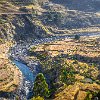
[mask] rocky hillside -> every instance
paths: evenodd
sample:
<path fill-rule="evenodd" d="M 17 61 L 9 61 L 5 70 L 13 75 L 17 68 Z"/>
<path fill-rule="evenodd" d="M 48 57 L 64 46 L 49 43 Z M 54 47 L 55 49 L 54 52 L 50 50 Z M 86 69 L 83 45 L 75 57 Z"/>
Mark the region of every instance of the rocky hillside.
<path fill-rule="evenodd" d="M 13 17 L 14 19 L 14 15 L 10 16 L 12 15 L 2 14 L 1 13 L 2 13 L 9 10 L 9 11 L 15 6 L 13 6 L 10 4 L 9 3 L 7 7 L 6 3 L 5 5 L 3 5 L 0 3 L 0 99 L 4 100 L 3 99 L 2 97 L 6 97 L 4 98 L 9 97 L 11 100 L 12 96 L 12 93 L 17 90 L 22 79 L 22 74 L 18 68 L 9 60 L 8 54 L 9 50 L 12 47 L 13 43 L 13 36 L 15 32 L 14 33 L 14 28 L 15 28 L 12 24 L 12 22 L 11 24 Z M 4 7 L 4 6 L 6 5 L 5 9 L 6 8 L 4 11 Z"/>
<path fill-rule="evenodd" d="M 12 64 L 10 60 L 8 60 L 7 53 L 9 49 L 9 48 L 11 45 L 11 43 L 9 42 L 4 43 L 6 44 L 1 44 L 0 47 L 0 91 L 7 92 L 7 91 L 10 92 L 14 90 L 15 88 L 16 90 L 16 88 L 20 82 L 21 76 L 21 74 L 18 68 L 17 68 Z"/>
<path fill-rule="evenodd" d="M 57 41 L 51 43 L 47 43 L 40 45 L 35 46 L 31 48 L 30 49 L 30 55 L 28 56 L 29 58 L 34 60 L 35 59 L 39 60 L 40 63 L 42 67 L 42 71 L 44 74 L 50 87 L 53 92 L 52 87 L 52 85 L 55 92 L 56 92 L 53 100 L 86 100 L 91 99 L 89 100 L 94 100 L 98 97 L 99 99 L 100 83 L 100 62 L 99 64 L 100 59 L 99 57 L 100 53 L 100 49 L 99 44 L 100 44 L 99 40 L 100 38 L 96 37 L 87 37 L 89 38 L 83 37 L 78 40 L 68 39 Z M 48 82 L 49 80 L 51 83 Z M 64 63 L 63 61 L 64 59 Z M 90 96 L 91 94 L 91 98 Z"/>
<path fill-rule="evenodd" d="M 15 0 L 7 1 L 9 0 L 5 0 L 1 2 L 0 3 L 0 57 L 0 76 L 4 76 L 0 78 L 0 91 L 7 92 L 11 92 L 17 89 L 19 85 L 21 77 L 21 73 L 9 60 L 8 54 L 9 50 L 14 43 L 18 45 L 21 43 L 29 42 L 35 40 L 33 39 L 37 39 L 59 35 L 64 35 L 68 34 L 92 32 L 100 32 L 100 13 L 98 12 L 99 8 L 99 3 L 100 1 L 88 0 L 61 0 L 37 0 L 39 1 L 33 0 L 29 0 L 31 1 L 26 0 L 22 2 L 24 0 Z M 32 51 L 27 52 L 31 55 L 28 55 L 29 59 L 33 60 L 33 58 L 35 59 L 39 57 L 38 62 L 40 59 L 42 67 L 42 71 L 45 75 L 47 80 L 49 76 L 49 79 L 50 87 L 55 88 L 50 90 L 54 92 L 52 94 L 55 99 L 56 100 L 62 100 L 61 96 L 62 97 L 64 96 L 63 100 L 70 97 L 67 97 L 65 96 L 71 94 L 72 98 L 71 100 L 73 100 L 76 98 L 81 98 L 80 94 L 84 94 L 84 98 L 88 96 L 88 92 L 94 96 L 95 91 L 96 91 L 96 95 L 100 93 L 97 92 L 100 90 L 99 71 L 99 58 L 100 54 L 99 49 L 99 43 L 97 39 L 96 40 L 92 39 L 85 39 L 87 40 L 83 40 L 75 41 L 77 40 L 65 41 L 60 41 L 54 42 L 51 44 L 45 44 L 41 46 L 39 45 L 36 52 L 33 47 L 33 51 Z M 68 69 L 68 75 L 66 69 L 62 69 L 62 64 L 59 60 L 60 56 L 64 57 L 64 62 L 65 60 L 68 64 L 69 62 Z M 58 79 L 62 77 L 63 71 L 62 73 L 60 72 L 64 70 L 65 71 L 64 75 L 66 75 L 64 77 L 69 79 L 69 81 L 71 77 L 71 84 L 68 83 L 64 88 L 64 84 L 67 83 L 67 79 L 62 81 L 62 82 Z M 33 53 L 37 53 L 36 57 L 34 57 Z M 73 65 L 74 67 L 74 71 L 73 73 L 73 68 L 70 66 Z M 72 91 L 73 87 L 75 87 L 74 90 L 76 91 Z M 92 64 L 96 63 L 96 67 Z M 87 67 L 85 71 L 83 67 Z M 62 91 L 59 87 L 63 88 Z M 18 49 L 19 51 L 20 49 L 20 45 Z M 69 58 L 65 58 L 66 55 Z M 70 68 L 72 72 L 70 74 Z M 67 86 L 67 85 L 72 85 L 68 87 Z M 42 47 L 42 51 L 40 50 Z M 70 91 L 70 93 L 68 92 L 66 91 Z M 42 52 L 43 54 L 40 53 Z M 42 56 L 42 61 L 41 59 Z M 72 79 L 74 78 L 75 80 Z"/>
<path fill-rule="evenodd" d="M 65 6 L 70 9 L 74 10 L 87 11 L 99 11 L 100 9 L 100 0 L 83 0 L 85 1 L 81 0 L 61 0 L 63 1 L 57 0 L 51 0 L 52 2 L 61 4 Z"/>
<path fill-rule="evenodd" d="M 20 40 L 31 40 L 34 38 L 39 38 L 46 37 L 57 34 L 66 34 L 78 32 L 96 32 L 100 31 L 99 29 L 100 25 L 100 16 L 99 12 L 86 12 L 78 10 L 67 8 L 63 5 L 61 4 L 65 2 L 65 1 L 60 2 L 56 2 L 57 1 L 55 0 L 51 2 L 47 1 L 49 0 L 41 1 L 38 0 L 38 2 L 32 3 L 30 4 L 26 2 L 26 5 L 24 5 L 24 3 L 20 5 L 20 3 L 17 4 L 16 1 L 14 4 L 14 1 L 9 3 L 9 2 L 6 3 L 4 2 L 0 4 L 0 13 L 6 13 L 1 15 L 0 16 L 0 25 L 2 26 L 1 29 L 1 40 L 2 42 L 2 38 L 6 37 L 7 35 L 5 32 L 9 26 L 12 31 L 11 33 L 10 31 L 10 37 L 14 37 L 14 38 L 17 42 Z M 11 14 L 7 15 L 5 15 L 9 12 Z M 71 6 L 73 7 L 72 3 Z M 56 3 L 53 3 L 54 1 Z M 70 4 L 72 2 L 71 0 Z M 77 0 L 75 1 L 78 2 Z M 58 3 L 60 4 L 55 4 Z"/>
<path fill-rule="evenodd" d="M 12 44 L 10 41 L 2 44 L 0 44 L 0 99 L 5 100 L 1 97 L 7 98 L 8 96 L 11 100 L 13 97 L 12 96 L 14 91 L 15 93 L 16 89 L 18 89 L 22 79 L 22 74 L 18 68 L 9 60 L 8 55 L 9 48 L 13 45 Z"/>

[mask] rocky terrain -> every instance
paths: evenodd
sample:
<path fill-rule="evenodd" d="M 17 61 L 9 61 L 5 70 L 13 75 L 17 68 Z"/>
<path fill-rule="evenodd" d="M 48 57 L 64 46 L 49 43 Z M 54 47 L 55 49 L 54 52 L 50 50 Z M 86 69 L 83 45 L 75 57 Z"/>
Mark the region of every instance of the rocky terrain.
<path fill-rule="evenodd" d="M 54 2 L 60 4 L 62 4 L 68 8 L 81 11 L 86 11 L 84 12 L 88 11 L 87 12 L 99 11 L 100 9 L 100 0 L 83 0 L 85 1 L 79 0 L 61 0 L 63 1 L 57 0 L 51 0 Z"/>
<path fill-rule="evenodd" d="M 100 86 L 100 61 L 99 63 L 100 57 L 99 39 L 100 25 L 100 12 L 99 14 L 100 6 L 99 8 L 100 1 L 88 0 L 74 0 L 76 1 L 70 0 L 29 0 L 25 0 L 24 2 L 21 0 L 5 0 L 0 2 L 0 77 L 0 99 L 2 100 L 4 99 L 2 93 L 13 94 L 19 94 L 12 96 L 19 100 L 23 100 L 22 96 L 23 91 L 20 90 L 21 94 L 16 93 L 20 86 L 20 82 L 22 82 L 22 72 L 12 63 L 10 59 L 16 60 L 21 62 L 27 65 L 31 70 L 33 74 L 36 67 L 35 62 L 39 66 L 37 70 L 42 73 L 43 73 L 46 78 L 47 83 L 49 84 L 50 92 L 50 97 L 45 99 L 64 100 L 89 100 L 87 99 L 94 100 L 99 98 Z M 27 83 L 22 83 L 23 87 L 28 91 Z M 97 36 L 92 36 L 93 33 L 99 35 Z M 68 38 L 68 34 L 71 37 L 73 38 Z M 89 38 L 88 33 L 91 34 Z M 80 35 L 84 35 L 81 37 L 80 39 Z M 12 99 L 11 97 L 6 99 Z M 27 99 L 26 97 L 23 99 Z"/>
<path fill-rule="evenodd" d="M 21 72 L 9 59 L 7 54 L 9 50 L 9 49 L 12 45 L 12 43 L 10 41 L 5 43 L 0 45 L 0 92 L 1 90 L 0 94 L 2 94 L 2 91 L 4 95 L 0 95 L 0 97 L 7 97 L 11 98 L 9 99 L 13 98 L 12 93 L 13 95 L 14 90 L 15 92 L 16 90 L 19 86 L 19 84 L 21 84 L 22 77 L 22 73 Z M 4 98 L 0 98 L 2 99 Z"/>

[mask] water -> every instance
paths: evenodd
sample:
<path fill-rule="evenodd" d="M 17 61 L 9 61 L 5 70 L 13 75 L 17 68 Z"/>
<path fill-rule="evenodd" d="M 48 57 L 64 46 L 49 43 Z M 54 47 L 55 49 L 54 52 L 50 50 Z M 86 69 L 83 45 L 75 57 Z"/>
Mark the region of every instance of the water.
<path fill-rule="evenodd" d="M 26 80 L 31 81 L 29 82 L 34 82 L 36 74 L 34 71 L 34 74 L 31 70 L 30 68 L 29 70 L 29 67 L 22 63 L 14 60 L 15 61 L 13 61 L 18 68 L 19 68 Z"/>
<path fill-rule="evenodd" d="M 30 100 L 27 98 L 30 98 L 32 94 L 32 89 L 35 78 L 37 74 L 36 72 L 36 68 L 35 67 L 36 67 L 34 64 L 33 68 L 34 67 L 34 72 L 31 71 L 29 67 L 22 63 L 18 61 L 14 60 L 13 63 L 19 68 L 22 73 L 24 77 L 23 82 L 21 85 L 21 88 L 19 89 L 20 99 L 23 100 Z"/>

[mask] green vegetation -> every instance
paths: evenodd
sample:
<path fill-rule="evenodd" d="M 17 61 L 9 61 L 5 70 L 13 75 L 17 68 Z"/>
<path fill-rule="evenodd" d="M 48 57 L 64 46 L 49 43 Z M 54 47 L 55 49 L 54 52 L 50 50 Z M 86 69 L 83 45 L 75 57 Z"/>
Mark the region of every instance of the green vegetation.
<path fill-rule="evenodd" d="M 36 10 L 34 10 L 33 6 L 32 8 L 32 17 L 35 18 L 36 18 L 38 14 Z"/>
<path fill-rule="evenodd" d="M 0 24 L 5 24 L 6 20 L 5 20 L 1 18 L 0 19 Z"/>
<path fill-rule="evenodd" d="M 64 68 L 63 68 L 61 76 L 61 81 L 66 84 L 69 85 L 69 84 L 73 84 L 75 81 L 75 72 L 73 68 L 73 66 L 70 66 L 68 65 Z"/>
<path fill-rule="evenodd" d="M 99 92 L 95 92 L 89 91 L 87 93 L 87 98 L 86 96 L 85 100 L 96 100 L 93 98 L 98 97 Z"/>
<path fill-rule="evenodd" d="M 74 84 L 75 80 L 76 82 L 75 77 L 75 71 L 72 65 L 68 65 L 64 59 L 61 55 L 55 56 L 57 57 L 52 57 L 45 51 L 43 52 L 34 52 L 37 54 L 35 54 L 38 59 L 39 60 L 43 70 L 42 70 L 45 75 L 48 76 L 48 79 L 50 83 L 49 85 L 50 87 L 50 95 L 54 95 L 54 94 L 60 87 L 64 82 L 66 85 Z"/>
<path fill-rule="evenodd" d="M 37 59 L 41 60 L 42 61 L 46 60 L 48 56 L 47 52 L 42 52 L 44 53 L 37 53 Z"/>
<path fill-rule="evenodd" d="M 78 83 L 82 85 L 87 84 L 87 85 L 90 84 L 96 85 L 94 83 L 100 82 L 98 81 L 96 82 L 98 74 L 98 70 L 97 65 L 95 62 L 91 62 L 91 60 L 88 64 L 86 60 L 87 58 L 87 61 L 89 57 L 81 56 L 80 52 L 82 52 L 81 48 L 80 50 L 79 47 L 80 46 L 78 43 L 78 47 L 76 44 L 76 47 L 75 46 L 73 42 L 80 43 L 82 41 L 83 44 L 83 41 L 79 38 L 81 37 L 76 36 L 76 40 L 74 38 L 72 42 L 73 44 L 74 45 L 70 46 L 69 47 L 70 43 L 69 41 L 69 46 L 67 41 L 67 43 L 62 41 L 57 43 L 57 42 L 50 44 L 49 43 L 42 45 L 38 45 L 35 49 L 34 46 L 32 50 L 29 51 L 33 52 L 35 53 L 31 56 L 35 56 L 38 60 L 40 63 L 42 69 L 42 73 L 46 76 L 46 78 L 48 81 L 49 85 L 50 97 L 54 97 L 55 93 L 61 91 L 65 88 L 68 87 L 72 86 Z M 74 52 L 72 53 L 67 52 L 66 54 L 61 53 L 57 53 L 57 55 L 55 55 L 56 51 L 66 50 L 68 47 L 68 49 L 72 48 Z M 81 40 L 79 41 L 75 42 L 79 39 Z M 76 48 L 74 49 L 73 47 L 74 47 Z M 66 43 L 66 47 L 65 45 Z M 61 49 L 60 47 L 61 45 Z M 54 57 L 53 55 L 54 53 Z M 65 87 L 63 88 L 61 87 Z M 81 51 L 78 51 L 79 50 Z M 86 93 L 86 90 L 85 91 Z"/>
<path fill-rule="evenodd" d="M 45 99 L 39 96 L 38 97 L 34 97 L 30 100 L 43 100 Z"/>
<path fill-rule="evenodd" d="M 49 91 L 48 84 L 46 82 L 44 75 L 41 73 L 39 73 L 36 77 L 34 84 L 33 91 L 34 96 L 36 97 L 40 96 L 45 98 L 49 97 Z M 34 100 L 34 99 L 33 98 L 33 100 Z M 36 98 L 36 100 L 37 100 L 37 99 Z"/>
<path fill-rule="evenodd" d="M 80 36 L 79 35 L 75 35 L 75 39 L 78 40 L 80 39 Z"/>

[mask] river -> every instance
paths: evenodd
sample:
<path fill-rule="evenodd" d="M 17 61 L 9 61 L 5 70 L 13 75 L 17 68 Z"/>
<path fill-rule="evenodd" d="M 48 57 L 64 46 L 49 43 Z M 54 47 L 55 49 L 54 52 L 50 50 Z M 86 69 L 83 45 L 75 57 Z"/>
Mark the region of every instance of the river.
<path fill-rule="evenodd" d="M 19 68 L 23 75 L 23 80 L 18 91 L 19 91 L 19 94 L 17 95 L 19 95 L 21 100 L 28 100 L 28 97 L 29 99 L 32 95 L 32 89 L 35 78 L 37 74 L 36 67 L 35 69 L 36 65 L 32 66 L 34 67 L 34 72 L 27 66 L 21 62 L 14 60 L 13 63 L 16 64 L 17 67 Z"/>

